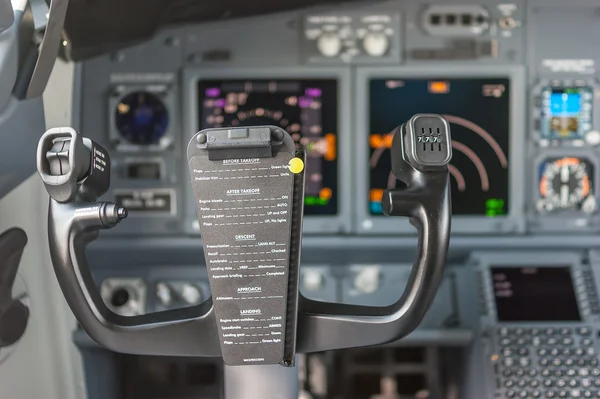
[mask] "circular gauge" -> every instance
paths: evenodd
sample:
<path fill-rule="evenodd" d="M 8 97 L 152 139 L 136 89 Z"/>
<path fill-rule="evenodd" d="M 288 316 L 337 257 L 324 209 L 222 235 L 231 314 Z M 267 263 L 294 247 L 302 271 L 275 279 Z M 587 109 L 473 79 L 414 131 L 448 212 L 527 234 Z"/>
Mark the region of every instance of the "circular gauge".
<path fill-rule="evenodd" d="M 573 157 L 546 160 L 540 167 L 540 176 L 539 187 L 540 201 L 538 205 L 538 210 L 546 212 L 551 212 L 561 210 L 582 210 L 588 213 L 596 211 L 596 202 L 593 193 L 593 166 L 586 160 Z"/>
<path fill-rule="evenodd" d="M 115 112 L 115 118 L 116 126 L 121 135 L 131 144 L 142 145 L 147 145 L 158 144 L 165 133 L 169 122 L 168 113 L 164 104 L 158 96 L 147 92 L 135 92 L 127 95 L 120 101 Z"/>

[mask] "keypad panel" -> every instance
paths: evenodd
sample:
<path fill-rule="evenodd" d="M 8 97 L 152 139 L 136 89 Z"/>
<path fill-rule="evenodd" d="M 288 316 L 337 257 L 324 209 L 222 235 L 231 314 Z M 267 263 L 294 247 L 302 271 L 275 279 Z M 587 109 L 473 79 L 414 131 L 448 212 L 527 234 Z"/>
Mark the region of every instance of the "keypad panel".
<path fill-rule="evenodd" d="M 492 357 L 496 388 L 496 398 L 549 398 L 600 398 L 600 362 L 598 358 L 596 332 L 589 326 L 578 327 L 515 328 L 507 327 L 500 327 L 495 330 L 493 340 L 496 353 Z"/>

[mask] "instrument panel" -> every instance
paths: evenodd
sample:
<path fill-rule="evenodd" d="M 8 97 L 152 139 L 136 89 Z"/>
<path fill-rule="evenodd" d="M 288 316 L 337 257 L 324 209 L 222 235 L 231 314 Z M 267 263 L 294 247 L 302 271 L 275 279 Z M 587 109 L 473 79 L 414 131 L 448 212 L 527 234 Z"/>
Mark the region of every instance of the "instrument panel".
<path fill-rule="evenodd" d="M 199 233 L 187 175 L 180 162 L 189 138 L 198 130 L 215 127 L 272 124 L 285 128 L 308 154 L 304 233 L 336 235 L 415 234 L 412 225 L 383 217 L 380 203 L 384 190 L 402 186 L 390 171 L 390 149 L 393 129 L 417 112 L 437 113 L 447 118 L 452 130 L 453 158 L 450 167 L 453 213 L 453 235 L 481 234 L 504 235 L 566 231 L 586 233 L 600 229 L 596 195 L 600 113 L 598 79 L 585 69 L 586 62 L 540 59 L 534 73 L 527 73 L 523 43 L 528 27 L 524 25 L 525 4 L 432 4 L 423 9 L 401 1 L 374 5 L 368 12 L 355 7 L 318 11 L 298 11 L 284 18 L 290 25 L 278 26 L 277 33 L 264 34 L 240 21 L 246 33 L 238 42 L 222 39 L 222 23 L 166 30 L 150 42 L 115 56 L 85 62 L 85 69 L 92 72 L 85 88 L 96 87 L 98 110 L 103 102 L 109 107 L 106 129 L 98 129 L 95 139 L 111 148 L 116 163 L 110 199 L 129 207 L 138 226 L 121 228 L 122 234 L 195 235 Z M 151 48 L 162 53 L 164 59 L 146 64 L 132 55 L 144 57 Z M 90 101 L 83 108 L 92 121 L 94 113 Z M 259 26 L 267 17 L 250 18 Z M 212 38 L 205 43 L 198 38 Z"/>
<path fill-rule="evenodd" d="M 453 208 L 452 231 L 445 282 L 424 323 L 404 342 L 468 349 L 460 361 L 452 350 L 449 369 L 461 369 L 475 388 L 454 396 L 511 398 L 560 396 L 567 387 L 545 387 L 541 373 L 566 372 L 563 365 L 551 368 L 552 339 L 559 339 L 568 359 L 600 372 L 600 361 L 589 351 L 598 349 L 600 258 L 597 251 L 600 217 L 597 208 L 600 160 L 600 55 L 591 50 L 600 31 L 591 1 L 529 0 L 469 3 L 451 0 L 429 3 L 394 0 L 348 4 L 171 28 L 158 32 L 150 42 L 84 62 L 80 70 L 83 82 L 79 129 L 110 150 L 114 168 L 110 190 L 105 198 L 130 207 L 130 217 L 89 248 L 98 282 L 124 278 L 130 289 L 140 277 L 146 284 L 147 311 L 188 306 L 207 296 L 197 218 L 184 157 L 188 141 L 200 128 L 269 124 L 284 127 L 308 153 L 301 282 L 303 294 L 316 300 L 385 306 L 399 296 L 414 257 L 415 229 L 406 218 L 385 218 L 381 213 L 381 197 L 384 189 L 402 186 L 390 172 L 389 150 L 393 129 L 418 111 L 443 114 L 451 124 L 453 155 L 450 170 Z M 544 336 L 539 349 L 517 344 L 537 335 Z M 600 391 L 600 373 L 596 390 L 584 388 L 585 376 L 569 394 Z M 520 387 L 516 375 L 538 373 L 527 381 L 538 386 Z M 556 26 L 582 26 L 588 33 Z"/>
<path fill-rule="evenodd" d="M 198 103 L 203 105 L 199 113 L 199 125 L 201 129 L 234 126 L 276 125 L 288 131 L 296 142 L 297 148 L 305 150 L 307 155 L 306 170 L 305 205 L 305 215 L 336 215 L 338 211 L 338 202 L 337 119 L 338 81 L 333 79 L 305 79 L 265 80 L 203 80 L 198 82 Z"/>
<path fill-rule="evenodd" d="M 454 215 L 486 216 L 491 218 L 505 215 L 509 212 L 510 202 L 508 194 L 509 188 L 510 82 L 508 78 L 448 78 L 440 77 L 433 79 L 373 79 L 369 81 L 370 168 L 369 185 L 369 211 L 371 215 L 381 215 L 381 199 L 385 189 L 397 187 L 399 182 L 391 172 L 390 148 L 392 139 L 391 131 L 396 127 L 398 120 L 408 120 L 419 109 L 426 109 L 431 113 L 442 114 L 451 125 L 453 157 L 449 169 L 452 179 L 452 202 Z"/>

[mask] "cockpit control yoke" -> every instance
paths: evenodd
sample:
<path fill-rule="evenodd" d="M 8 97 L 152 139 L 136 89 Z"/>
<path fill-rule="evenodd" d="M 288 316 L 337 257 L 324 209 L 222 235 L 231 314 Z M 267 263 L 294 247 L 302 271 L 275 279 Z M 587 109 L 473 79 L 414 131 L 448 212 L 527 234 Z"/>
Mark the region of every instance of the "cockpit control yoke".
<path fill-rule="evenodd" d="M 37 153 L 37 168 L 50 196 L 48 228 L 51 257 L 58 280 L 69 305 L 84 330 L 97 342 L 110 350 L 129 354 L 222 357 L 226 364 L 226 397 L 297 397 L 297 386 L 281 375 L 293 369 L 295 354 L 381 344 L 400 339 L 415 329 L 427 311 L 440 284 L 448 250 L 451 209 L 448 166 L 451 156 L 449 124 L 439 115 L 418 114 L 396 129 L 392 145 L 392 173 L 408 187 L 385 190 L 382 205 L 386 216 L 407 216 L 419 232 L 418 253 L 405 291 L 396 303 L 383 308 L 320 302 L 304 298 L 298 291 L 303 215 L 304 167 L 310 160 L 304 151 L 299 150 L 288 132 L 276 126 L 207 129 L 199 132 L 189 142 L 187 153 L 192 187 L 194 194 L 212 297 L 201 305 L 126 318 L 111 312 L 102 301 L 85 257 L 85 247 L 97 238 L 100 230 L 110 229 L 128 216 L 125 209 L 109 202 L 96 202 L 110 186 L 110 158 L 103 148 L 69 128 L 50 129 L 41 137 Z M 255 387 L 266 381 L 274 381 L 266 389 L 235 388 L 247 382 Z"/>

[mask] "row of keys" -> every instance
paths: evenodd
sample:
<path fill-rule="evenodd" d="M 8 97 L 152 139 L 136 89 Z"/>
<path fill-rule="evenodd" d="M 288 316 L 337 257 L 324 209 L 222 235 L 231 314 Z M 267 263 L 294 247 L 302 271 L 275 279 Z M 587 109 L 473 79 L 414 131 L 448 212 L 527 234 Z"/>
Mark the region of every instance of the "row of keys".
<path fill-rule="evenodd" d="M 547 357 L 539 359 L 538 364 L 543 367 L 552 366 L 556 367 L 565 366 L 573 366 L 575 365 L 583 367 L 586 366 L 591 366 L 593 367 L 598 366 L 599 362 L 595 357 L 587 358 L 571 358 L 567 359 L 555 358 L 550 358 Z"/>
<path fill-rule="evenodd" d="M 558 398 L 600 398 L 600 391 L 592 391 L 588 390 L 582 391 L 578 390 L 562 391 L 551 391 L 553 390 L 545 392 L 545 398 L 551 399 Z"/>
<path fill-rule="evenodd" d="M 583 274 L 583 278 L 585 287 L 588 292 L 588 299 L 590 307 L 592 313 L 596 314 L 600 313 L 600 306 L 598 302 L 597 288 L 595 282 L 591 269 L 585 269 L 582 274 Z"/>
<path fill-rule="evenodd" d="M 509 398 L 526 398 L 530 397 L 535 398 L 540 398 L 541 396 L 541 391 L 537 390 L 532 390 L 534 391 L 529 392 L 525 390 L 518 391 L 512 390 L 508 390 L 505 395 Z"/>
<path fill-rule="evenodd" d="M 535 377 L 539 375 L 542 377 L 547 377 L 554 376 L 559 377 L 564 376 L 573 377 L 577 376 L 584 377 L 600 377 L 600 368 L 591 368 L 583 367 L 579 368 L 573 367 L 569 368 L 545 368 L 540 371 L 535 368 L 520 368 L 512 369 L 508 368 L 503 370 L 502 374 L 505 378 L 516 377 L 523 377 L 527 376 L 531 377 Z"/>
<path fill-rule="evenodd" d="M 545 329 L 537 328 L 513 328 L 503 327 L 498 329 L 498 335 L 501 337 L 506 337 L 514 335 L 518 336 L 531 335 L 542 335 L 542 334 L 550 336 L 558 335 L 567 336 L 572 335 L 574 331 L 577 335 L 584 336 L 590 336 L 592 332 L 591 328 L 587 327 L 580 327 L 575 329 L 571 328 L 543 328 Z"/>
<path fill-rule="evenodd" d="M 536 352 L 538 356 L 542 357 L 549 356 L 559 356 L 561 355 L 566 357 L 575 356 L 579 357 L 586 355 L 590 356 L 594 356 L 595 350 L 592 346 L 587 348 L 550 348 L 552 349 L 544 348 L 539 348 Z M 504 356 L 510 356 L 514 353 L 512 349 L 508 348 L 504 348 L 502 352 Z M 515 352 L 522 356 L 527 356 L 529 350 L 523 350 L 525 351 L 519 349 Z"/>
<path fill-rule="evenodd" d="M 567 379 L 559 378 L 555 379 L 553 378 L 549 378 L 542 380 L 525 378 L 518 379 L 509 379 L 505 380 L 503 385 L 507 388 L 519 387 L 523 388 L 527 387 L 536 388 L 542 385 L 547 388 L 554 387 L 562 388 L 568 386 L 573 388 L 581 386 L 582 388 L 600 387 L 600 382 L 598 379 L 594 380 L 587 378 L 565 378 Z"/>
<path fill-rule="evenodd" d="M 588 378 L 584 378 L 580 380 L 576 378 L 565 378 L 567 379 L 560 378 L 556 379 L 552 378 L 548 378 L 543 380 L 542 384 L 545 388 L 554 387 L 563 388 L 568 386 L 573 388 L 581 386 L 585 388 L 596 387 L 600 387 L 600 379 L 592 380 Z"/>
<path fill-rule="evenodd" d="M 558 369 L 550 368 L 546 368 L 541 370 L 539 374 L 543 377 L 556 376 L 556 377 L 567 376 L 572 377 L 576 376 L 585 377 L 591 376 L 596 377 L 600 377 L 600 369 L 596 368 L 591 369 L 587 368 L 556 368 Z"/>
<path fill-rule="evenodd" d="M 561 358 L 558 357 L 554 358 L 545 357 L 539 359 L 538 364 L 543 367 L 553 367 L 557 368 L 563 366 L 569 367 L 576 366 L 585 367 L 587 366 L 594 367 L 598 366 L 600 362 L 594 357 L 585 357 Z M 515 366 L 519 366 L 524 368 L 530 366 L 532 362 L 530 358 L 526 357 L 515 358 L 511 357 L 507 357 L 502 360 L 502 365 L 508 369 Z"/>
<path fill-rule="evenodd" d="M 503 347 L 514 346 L 525 346 L 532 345 L 537 347 L 542 346 L 571 346 L 575 344 L 574 338 L 568 337 L 548 337 L 550 338 L 542 337 L 535 337 L 531 338 L 527 337 L 515 338 L 504 337 L 499 340 L 499 344 Z M 582 346 L 593 346 L 595 341 L 591 338 L 584 338 L 580 340 Z"/>
<path fill-rule="evenodd" d="M 582 391 L 577 389 L 571 390 L 550 390 L 545 392 L 544 397 L 549 399 L 568 398 L 600 398 L 600 391 L 596 391 L 586 390 Z M 542 393 L 538 390 L 526 391 L 528 390 L 507 390 L 506 393 L 506 397 L 511 398 L 542 398 Z"/>

